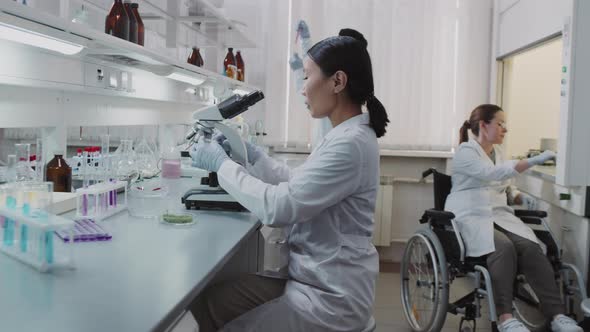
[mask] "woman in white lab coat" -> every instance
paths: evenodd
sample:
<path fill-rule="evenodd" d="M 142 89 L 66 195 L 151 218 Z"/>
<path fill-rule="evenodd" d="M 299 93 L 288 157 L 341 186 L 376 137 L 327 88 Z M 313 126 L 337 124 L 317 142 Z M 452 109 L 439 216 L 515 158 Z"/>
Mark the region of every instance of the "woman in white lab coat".
<path fill-rule="evenodd" d="M 361 331 L 366 327 L 372 314 L 376 278 L 378 274 L 378 255 L 371 241 L 373 230 L 373 220 L 379 177 L 379 152 L 377 138 L 384 135 L 388 119 L 384 108 L 374 95 L 372 69 L 366 41 L 361 34 L 353 30 L 345 29 L 336 37 L 328 38 L 312 46 L 303 66 L 306 76 L 303 93 L 313 118 L 329 117 L 334 127 L 315 148 L 304 164 L 293 170 L 269 157 L 255 147 L 248 145 L 248 157 L 253 164 L 246 168 L 230 160 L 218 144 L 199 142 L 192 152 L 194 166 L 217 172 L 220 185 L 238 201 L 258 217 L 266 226 L 290 228 L 288 240 L 289 252 L 288 278 L 284 280 L 250 275 L 209 288 L 191 308 L 203 332 L 221 328 L 225 331 Z M 361 112 L 364 104 L 369 113 Z"/>
<path fill-rule="evenodd" d="M 529 331 L 524 325 L 512 317 L 513 287 L 517 272 L 523 273 L 541 302 L 541 309 L 548 319 L 552 319 L 551 327 L 553 331 L 582 331 L 572 319 L 563 315 L 564 308 L 554 276 L 552 267 L 543 252 L 533 231 L 514 215 L 514 211 L 507 203 L 533 206 L 534 199 L 528 195 L 518 192 L 510 183 L 510 179 L 534 165 L 539 165 L 555 157 L 555 152 L 547 151 L 538 156 L 520 161 L 515 160 L 505 161 L 500 147 L 507 132 L 505 122 L 504 113 L 501 108 L 495 105 L 486 104 L 478 106 L 461 128 L 461 143 L 452 162 L 452 190 L 446 201 L 445 209 L 455 214 L 457 224 L 466 246 L 467 256 L 476 257 L 487 255 L 487 265 L 492 281 L 500 332 L 510 331 L 514 332 Z M 473 135 L 472 140 L 467 136 L 470 129 Z"/>

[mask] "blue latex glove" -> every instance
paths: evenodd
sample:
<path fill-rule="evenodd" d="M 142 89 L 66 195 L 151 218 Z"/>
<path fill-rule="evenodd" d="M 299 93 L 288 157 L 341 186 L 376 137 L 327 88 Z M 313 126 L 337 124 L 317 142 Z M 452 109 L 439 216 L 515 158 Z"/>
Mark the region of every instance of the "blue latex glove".
<path fill-rule="evenodd" d="M 308 38 L 310 38 L 310 33 L 309 28 L 305 21 L 304 20 L 300 20 L 298 23 L 297 28 L 297 30 L 296 30 L 299 37 L 303 39 Z"/>
<path fill-rule="evenodd" d="M 557 158 L 556 157 L 556 153 L 552 151 L 548 150 L 547 150 L 542 153 L 534 157 L 532 157 L 527 160 L 530 166 L 531 165 L 540 165 L 544 164 L 546 161 Z"/>
<path fill-rule="evenodd" d="M 191 157 L 193 161 L 192 166 L 195 167 L 213 172 L 217 172 L 221 166 L 224 161 L 229 160 L 229 158 L 227 154 L 219 144 L 213 143 L 207 143 L 200 140 L 197 144 L 192 146 L 190 153 Z"/>
<path fill-rule="evenodd" d="M 266 153 L 258 146 L 248 142 L 245 142 L 248 161 L 251 165 L 255 164 L 257 160 L 259 160 L 261 156 Z M 231 148 L 229 142 L 225 136 L 221 133 L 217 133 L 217 134 L 213 136 L 213 140 L 223 147 L 223 148 L 228 154 L 231 153 Z"/>
<path fill-rule="evenodd" d="M 225 136 L 225 135 L 220 132 L 218 132 L 213 136 L 212 140 L 218 143 L 225 151 L 229 156 L 231 152 L 231 148 L 229 142 Z"/>
<path fill-rule="evenodd" d="M 291 69 L 291 70 L 295 71 L 303 68 L 303 62 L 301 58 L 298 54 L 299 53 L 295 53 L 290 57 L 289 62 Z"/>

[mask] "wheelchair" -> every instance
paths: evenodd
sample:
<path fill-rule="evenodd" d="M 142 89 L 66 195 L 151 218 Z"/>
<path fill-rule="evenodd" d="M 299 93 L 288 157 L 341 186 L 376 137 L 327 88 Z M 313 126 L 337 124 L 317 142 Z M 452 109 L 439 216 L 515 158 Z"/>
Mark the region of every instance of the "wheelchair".
<path fill-rule="evenodd" d="M 486 267 L 486 257 L 465 257 L 465 246 L 455 222 L 453 213 L 444 210 L 446 199 L 452 189 L 451 177 L 430 168 L 421 175 L 424 182 L 428 176 L 433 175 L 434 199 L 435 207 L 425 211 L 420 221 L 425 227 L 417 231 L 408 241 L 405 247 L 401 264 L 401 299 L 405 318 L 413 331 L 422 332 L 437 332 L 441 330 L 449 313 L 460 317 L 459 332 L 470 332 L 476 330 L 476 320 L 481 317 L 482 301 L 487 298 L 492 331 L 497 331 L 497 317 L 490 275 Z M 547 256 L 552 265 L 566 310 L 566 314 L 576 319 L 574 301 L 587 299 L 586 289 L 581 272 L 574 266 L 561 261 L 561 250 L 545 220 L 547 213 L 543 211 L 515 210 L 515 215 L 532 228 L 538 239 L 545 244 Z M 513 315 L 534 332 L 545 331 L 548 323 L 540 310 L 539 300 L 523 275 L 519 275 L 515 281 L 513 307 Z M 449 292 L 452 281 L 468 276 L 473 282 L 473 290 L 453 303 L 449 303 Z"/>

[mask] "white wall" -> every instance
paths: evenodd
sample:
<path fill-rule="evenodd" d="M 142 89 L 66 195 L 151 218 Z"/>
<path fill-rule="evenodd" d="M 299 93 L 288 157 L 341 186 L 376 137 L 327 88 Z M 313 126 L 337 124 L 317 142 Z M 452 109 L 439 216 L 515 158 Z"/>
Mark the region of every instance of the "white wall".
<path fill-rule="evenodd" d="M 496 0 L 495 4 L 499 12 L 497 50 L 495 56 L 501 56 L 533 43 L 561 31 L 564 22 L 564 18 L 571 13 L 573 0 Z"/>

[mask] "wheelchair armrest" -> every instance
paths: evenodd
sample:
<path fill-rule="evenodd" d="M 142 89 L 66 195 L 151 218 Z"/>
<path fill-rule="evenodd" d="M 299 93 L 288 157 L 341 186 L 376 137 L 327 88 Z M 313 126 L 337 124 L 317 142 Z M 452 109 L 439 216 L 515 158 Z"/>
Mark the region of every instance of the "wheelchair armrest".
<path fill-rule="evenodd" d="M 446 211 L 442 211 L 433 209 L 429 209 L 424 211 L 424 213 L 419 222 L 423 224 L 426 223 L 430 220 L 432 220 L 436 221 L 440 223 L 446 223 L 450 224 L 450 221 L 454 219 L 455 215 L 453 213 Z"/>
<path fill-rule="evenodd" d="M 530 217 L 541 218 L 545 218 L 547 217 L 547 213 L 546 211 L 532 210 L 515 210 L 514 212 L 516 217 Z"/>
<path fill-rule="evenodd" d="M 541 225 L 543 220 L 537 217 L 520 217 L 521 220 L 526 224 Z"/>

